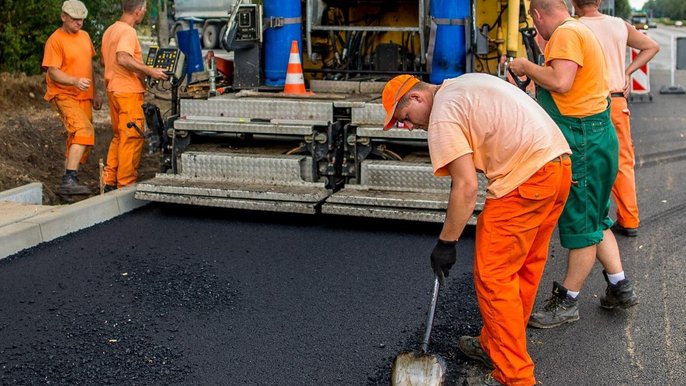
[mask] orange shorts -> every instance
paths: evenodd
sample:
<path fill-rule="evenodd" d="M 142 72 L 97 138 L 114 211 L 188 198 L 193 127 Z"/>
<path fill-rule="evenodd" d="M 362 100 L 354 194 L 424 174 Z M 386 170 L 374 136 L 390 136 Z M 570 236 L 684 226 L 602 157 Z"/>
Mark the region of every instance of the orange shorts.
<path fill-rule="evenodd" d="M 50 102 L 58 111 L 64 124 L 67 134 L 65 157 L 68 156 L 69 148 L 74 144 L 89 146 L 94 146 L 94 128 L 92 122 L 92 100 L 77 100 L 67 96 L 57 95 Z M 81 164 L 85 163 L 88 151 L 82 159 Z"/>

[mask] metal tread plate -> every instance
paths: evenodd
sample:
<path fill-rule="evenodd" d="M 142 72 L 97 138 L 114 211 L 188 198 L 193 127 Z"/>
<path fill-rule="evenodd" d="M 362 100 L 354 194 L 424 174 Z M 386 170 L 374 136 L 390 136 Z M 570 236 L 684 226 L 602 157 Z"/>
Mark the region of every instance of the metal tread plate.
<path fill-rule="evenodd" d="M 340 215 L 360 217 L 377 218 L 425 222 L 442 223 L 445 221 L 445 210 L 434 210 L 406 208 L 377 207 L 361 206 L 353 206 L 343 205 L 326 202 L 322 205 L 321 210 L 322 214 Z M 478 213 L 474 212 L 467 223 L 475 226 Z"/>
<path fill-rule="evenodd" d="M 363 126 L 357 127 L 356 133 L 357 137 L 381 138 L 392 139 L 400 139 L 423 140 L 427 140 L 427 132 L 423 130 L 391 129 L 386 131 L 383 130 L 383 122 L 377 126 Z"/>
<path fill-rule="evenodd" d="M 154 194 L 172 196 L 188 196 L 203 197 L 215 199 L 231 199 L 284 202 L 302 202 L 316 204 L 322 201 L 331 194 L 325 187 L 323 183 L 315 183 L 292 185 L 288 184 L 248 183 L 239 181 L 235 182 L 218 179 L 203 179 L 174 175 L 158 174 L 155 178 L 141 182 L 137 186 L 136 197 L 146 194 Z"/>
<path fill-rule="evenodd" d="M 175 130 L 194 131 L 223 132 L 234 133 L 268 134 L 273 135 L 308 135 L 312 134 L 312 125 L 308 125 L 275 123 L 253 123 L 249 120 L 245 123 L 240 122 L 240 120 L 232 119 L 179 119 L 174 122 L 174 126 Z M 327 125 L 324 121 L 323 125 Z"/>
<path fill-rule="evenodd" d="M 223 95 L 205 100 L 181 99 L 180 104 L 181 116 L 228 117 L 250 119 L 261 119 L 267 121 L 275 119 L 282 120 L 299 120 L 328 122 L 333 121 L 333 105 L 331 101 L 311 100 L 301 100 L 270 98 L 233 98 L 227 95 Z"/>
<path fill-rule="evenodd" d="M 134 194 L 136 199 L 177 204 L 194 205 L 249 210 L 256 210 L 274 212 L 312 214 L 316 213 L 316 203 L 307 203 L 283 201 L 253 200 L 244 200 L 201 196 L 185 195 L 167 194 L 138 191 Z"/>
<path fill-rule="evenodd" d="M 356 206 L 384 207 L 432 209 L 445 211 L 448 202 L 449 192 L 441 193 L 413 192 L 407 192 L 365 188 L 356 186 L 354 187 L 347 187 L 333 194 L 327 199 L 327 203 L 332 203 Z"/>

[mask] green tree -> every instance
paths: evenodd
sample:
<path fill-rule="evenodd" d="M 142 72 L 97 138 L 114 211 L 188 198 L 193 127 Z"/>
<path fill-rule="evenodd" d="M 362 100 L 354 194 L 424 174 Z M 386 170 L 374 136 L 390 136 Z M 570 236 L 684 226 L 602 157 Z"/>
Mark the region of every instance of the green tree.
<path fill-rule="evenodd" d="M 39 74 L 41 70 L 41 65 L 45 41 L 61 24 L 60 14 L 63 0 L 4 0 L 0 3 L 2 10 L 0 14 L 0 72 L 23 72 L 29 75 Z M 119 1 L 113 0 L 82 0 L 88 10 L 88 15 L 84 23 L 83 29 L 89 33 L 96 48 L 96 52 L 99 52 L 102 36 L 107 27 L 121 16 L 121 5 Z M 147 0 L 149 10 L 153 0 Z"/>
<path fill-rule="evenodd" d="M 627 19 L 630 17 L 632 12 L 631 7 L 628 0 L 615 0 L 615 16 L 625 19 Z"/>

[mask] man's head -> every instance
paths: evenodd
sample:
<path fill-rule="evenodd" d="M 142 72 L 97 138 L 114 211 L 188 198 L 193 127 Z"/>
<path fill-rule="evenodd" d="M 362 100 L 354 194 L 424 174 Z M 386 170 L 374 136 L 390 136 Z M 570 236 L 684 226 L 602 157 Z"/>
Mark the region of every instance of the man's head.
<path fill-rule="evenodd" d="M 418 79 L 409 75 L 399 75 L 390 80 L 385 86 L 382 93 L 382 103 L 386 112 L 386 117 L 384 123 L 384 130 L 388 130 L 394 126 L 399 121 L 404 123 L 407 128 L 411 130 L 415 128 L 426 129 L 429 120 L 433 99 L 433 92 L 432 85 L 422 82 Z"/>
<path fill-rule="evenodd" d="M 63 28 L 69 33 L 76 33 L 82 28 L 84 20 L 86 17 L 88 12 L 85 6 L 81 1 L 75 0 L 68 0 L 63 2 L 61 10 L 61 19 L 63 24 Z"/>
<path fill-rule="evenodd" d="M 538 31 L 545 40 L 549 40 L 554 31 L 566 18 L 570 17 L 569 11 L 564 0 L 531 0 L 530 5 L 530 14 Z"/>
<path fill-rule="evenodd" d="M 572 4 L 575 10 L 575 14 L 582 16 L 587 13 L 591 11 L 596 11 L 600 6 L 601 0 L 572 0 Z"/>
<path fill-rule="evenodd" d="M 141 23 L 145 15 L 146 9 L 146 0 L 122 0 L 122 9 L 124 14 L 127 14 L 133 17 L 135 24 Z"/>

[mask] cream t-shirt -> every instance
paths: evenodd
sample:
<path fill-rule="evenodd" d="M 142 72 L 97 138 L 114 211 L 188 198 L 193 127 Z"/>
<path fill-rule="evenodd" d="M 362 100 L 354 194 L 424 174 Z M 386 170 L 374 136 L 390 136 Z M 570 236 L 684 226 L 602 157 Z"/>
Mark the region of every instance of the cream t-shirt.
<path fill-rule="evenodd" d="M 544 110 L 528 95 L 511 84 L 492 75 L 472 73 L 444 81 L 435 95 L 428 130 L 428 142 L 432 165 L 436 176 L 448 176 L 447 164 L 466 154 L 471 154 L 477 171 L 484 173 L 488 180 L 487 198 L 502 197 L 526 181 L 546 163 L 563 154 L 571 154 L 571 150 L 559 128 Z"/>
<path fill-rule="evenodd" d="M 581 17 L 578 20 L 591 29 L 598 40 L 602 48 L 605 55 L 605 61 L 608 69 L 609 87 L 611 92 L 623 92 L 625 81 L 625 62 L 628 36 L 627 23 L 622 19 L 605 15 L 600 16 L 588 17 Z"/>

